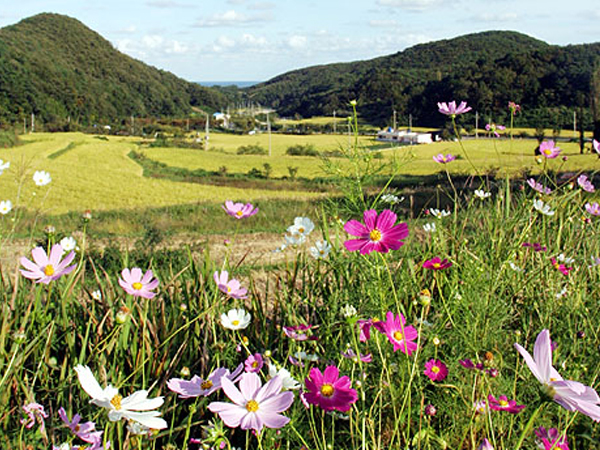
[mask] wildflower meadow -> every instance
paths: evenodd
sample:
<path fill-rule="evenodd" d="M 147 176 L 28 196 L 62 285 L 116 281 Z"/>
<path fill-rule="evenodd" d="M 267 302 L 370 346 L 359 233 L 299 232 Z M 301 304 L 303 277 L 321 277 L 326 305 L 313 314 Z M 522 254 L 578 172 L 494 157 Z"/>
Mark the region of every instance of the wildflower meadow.
<path fill-rule="evenodd" d="M 294 219 L 271 246 L 284 262 L 247 267 L 237 240 L 240 222 L 258 220 L 263 207 L 240 197 L 224 202 L 213 220 L 233 230 L 219 255 L 186 253 L 185 265 L 178 269 L 154 257 L 137 259 L 123 250 L 116 264 L 105 268 L 88 250 L 87 228 L 94 219 L 93 211 L 82 214 L 77 242 L 69 235 L 77 230 L 49 230 L 36 234 L 30 249 L 0 272 L 0 449 L 106 449 L 271 449 L 318 450 L 341 449 L 497 449 L 600 449 L 600 398 L 597 392 L 600 373 L 600 217 L 595 172 L 562 172 L 560 143 L 544 140 L 538 150 L 540 173 L 523 178 L 490 176 L 474 165 L 458 131 L 458 116 L 470 110 L 466 101 L 437 103 L 456 131 L 456 140 L 434 158 L 444 179 L 432 203 L 412 214 L 400 190 L 391 187 L 395 174 L 375 189 L 366 180 L 382 171 L 371 151 L 361 148 L 355 126 L 354 145 L 344 152 L 343 171 L 328 163 L 340 192 Z M 12 198 L 0 198 L 0 251 L 9 243 L 20 213 L 16 188 Z M 42 170 L 23 180 L 42 194 L 60 179 Z M 455 178 L 448 169 L 458 158 L 472 165 L 468 177 Z M 490 124 L 490 147 L 501 130 L 512 143 L 511 124 Z M 0 183 L 4 183 L 13 163 L 0 160 Z M 600 144 L 594 140 L 589 165 L 599 164 Z M 520 113 L 519 105 L 510 104 L 511 119 Z"/>

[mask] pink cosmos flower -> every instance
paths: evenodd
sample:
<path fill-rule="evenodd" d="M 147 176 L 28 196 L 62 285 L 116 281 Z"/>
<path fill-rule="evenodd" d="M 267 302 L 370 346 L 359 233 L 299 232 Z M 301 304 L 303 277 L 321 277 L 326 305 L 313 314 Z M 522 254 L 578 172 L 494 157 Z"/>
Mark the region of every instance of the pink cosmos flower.
<path fill-rule="evenodd" d="M 543 252 L 547 251 L 547 247 L 542 245 L 539 243 L 532 243 L 526 242 L 522 244 L 522 247 L 531 247 L 536 252 Z"/>
<path fill-rule="evenodd" d="M 417 343 L 413 341 L 418 338 L 418 331 L 412 326 L 405 326 L 406 321 L 402 313 L 396 316 L 389 310 L 386 315 L 386 322 L 381 321 L 375 322 L 373 325 L 376 329 L 387 336 L 389 340 L 393 345 L 394 352 L 400 350 L 409 356 L 418 348 Z"/>
<path fill-rule="evenodd" d="M 27 418 L 20 421 L 27 429 L 31 429 L 37 422 L 40 426 L 40 430 L 43 434 L 45 431 L 45 424 L 44 419 L 50 416 L 45 412 L 44 407 L 40 404 L 35 402 L 31 402 L 31 403 L 23 405 L 22 408 L 27 416 Z"/>
<path fill-rule="evenodd" d="M 313 326 L 308 324 L 306 325 L 300 325 L 294 326 L 286 326 L 282 327 L 285 335 L 290 338 L 299 341 L 314 340 L 318 340 L 318 337 L 314 335 L 308 336 L 305 331 L 311 330 Z"/>
<path fill-rule="evenodd" d="M 454 161 L 456 157 L 450 154 L 444 155 L 441 152 L 440 154 L 433 156 L 433 160 L 437 162 L 437 163 L 444 164 Z"/>
<path fill-rule="evenodd" d="M 438 270 L 443 270 L 452 267 L 453 264 L 447 259 L 443 259 L 442 261 L 440 257 L 435 257 L 429 260 L 428 260 L 423 263 L 423 268 L 437 271 Z"/>
<path fill-rule="evenodd" d="M 365 320 L 360 318 L 357 322 L 359 327 L 360 332 L 359 337 L 360 342 L 367 342 L 370 338 L 370 329 L 373 324 L 373 320 L 371 319 Z"/>
<path fill-rule="evenodd" d="M 497 400 L 491 393 L 488 397 L 488 402 L 489 406 L 492 410 L 501 411 L 506 411 L 512 414 L 516 414 L 522 411 L 525 407 L 525 405 L 518 405 L 515 400 L 510 400 L 504 395 L 500 396 Z"/>
<path fill-rule="evenodd" d="M 191 380 L 187 380 L 175 378 L 168 380 L 167 387 L 172 391 L 178 394 L 180 398 L 192 398 L 200 396 L 208 396 L 220 389 L 222 386 L 222 380 L 227 379 L 234 383 L 238 381 L 244 368 L 244 364 L 239 364 L 232 374 L 227 368 L 217 368 L 204 380 L 196 375 Z"/>
<path fill-rule="evenodd" d="M 157 293 L 151 291 L 159 285 L 159 281 L 157 279 L 153 279 L 153 274 L 152 270 L 148 270 L 142 277 L 142 270 L 139 268 L 134 268 L 130 270 L 126 268 L 120 273 L 123 278 L 118 280 L 120 286 L 129 294 L 133 296 L 146 298 L 147 299 L 152 299 Z"/>
<path fill-rule="evenodd" d="M 442 381 L 446 378 L 448 374 L 448 370 L 446 365 L 442 361 L 434 359 L 431 359 L 425 363 L 425 367 L 424 374 L 428 377 L 433 381 Z"/>
<path fill-rule="evenodd" d="M 486 124 L 485 129 L 490 132 L 496 137 L 500 137 L 500 135 L 497 131 L 503 131 L 507 128 L 506 127 L 501 125 L 497 125 L 493 123 L 490 123 Z"/>
<path fill-rule="evenodd" d="M 247 288 L 242 288 L 240 283 L 238 279 L 232 278 L 230 281 L 228 277 L 229 276 L 228 271 L 223 271 L 220 273 L 217 271 L 215 271 L 213 277 L 214 280 L 217 285 L 218 289 L 230 297 L 237 299 L 247 299 Z"/>
<path fill-rule="evenodd" d="M 554 141 L 550 140 L 551 141 L 545 141 L 540 144 L 539 149 L 541 155 L 549 159 L 553 159 L 557 157 L 562 151 L 560 148 L 556 147 Z"/>
<path fill-rule="evenodd" d="M 368 363 L 372 362 L 372 354 L 359 354 L 357 355 L 352 348 L 348 348 L 346 352 L 340 352 L 343 357 L 348 359 L 352 359 L 358 362 L 359 358 L 362 362 Z"/>
<path fill-rule="evenodd" d="M 557 403 L 570 411 L 578 411 L 590 417 L 595 421 L 600 421 L 600 398 L 594 389 L 576 381 L 564 380 L 552 365 L 552 346 L 548 329 L 543 329 L 537 337 L 534 347 L 534 354 L 533 358 L 523 347 L 515 342 L 515 347 L 519 353 L 523 356 L 527 365 L 535 377 L 546 389 L 547 394 Z"/>
<path fill-rule="evenodd" d="M 547 430 L 542 425 L 540 427 L 534 430 L 534 432 L 537 438 L 536 441 L 540 449 L 545 450 L 569 450 L 566 434 L 560 435 L 559 431 L 555 428 L 551 428 Z"/>
<path fill-rule="evenodd" d="M 592 203 L 586 203 L 585 208 L 587 212 L 591 215 L 596 216 L 600 216 L 600 205 L 596 202 Z"/>
<path fill-rule="evenodd" d="M 477 450 L 494 450 L 493 446 L 492 445 L 487 438 L 484 438 L 482 442 L 479 446 Z"/>
<path fill-rule="evenodd" d="M 21 274 L 28 279 L 37 280 L 36 283 L 42 283 L 47 284 L 75 270 L 76 264 L 69 266 L 76 254 L 72 251 L 61 261 L 63 250 L 61 244 L 54 244 L 51 249 L 48 256 L 42 247 L 35 247 L 32 251 L 33 262 L 24 257 L 20 257 L 20 262 L 24 269 L 20 269 Z"/>
<path fill-rule="evenodd" d="M 233 403 L 221 402 L 213 402 L 208 405 L 208 409 L 219 416 L 228 427 L 234 428 L 239 427 L 244 430 L 252 429 L 259 433 L 263 427 L 272 428 L 281 428 L 289 422 L 289 418 L 280 414 L 291 406 L 295 395 L 290 391 L 281 392 L 282 388 L 282 378 L 276 375 L 263 386 L 259 376 L 254 373 L 243 373 L 239 383 L 239 389 L 227 378 L 222 379 L 223 390 L 227 396 Z"/>
<path fill-rule="evenodd" d="M 254 355 L 249 355 L 244 364 L 245 366 L 245 371 L 255 373 L 260 372 L 264 364 L 263 356 L 259 353 L 255 353 Z"/>
<path fill-rule="evenodd" d="M 463 360 L 459 360 L 459 364 L 465 368 L 471 370 L 481 370 L 481 372 L 484 368 L 484 364 L 480 363 L 475 364 L 471 359 L 467 359 Z"/>
<path fill-rule="evenodd" d="M 454 117 L 457 115 L 465 113 L 471 110 L 472 108 L 467 106 L 466 102 L 462 101 L 457 108 L 456 103 L 457 102 L 453 101 L 448 103 L 444 102 L 437 102 L 438 109 L 440 113 Z"/>
<path fill-rule="evenodd" d="M 229 200 L 225 202 L 225 205 L 222 205 L 223 210 L 229 215 L 237 219 L 241 219 L 253 216 L 258 212 L 258 208 L 254 208 L 254 206 L 250 203 L 245 204 L 241 203 L 234 203 Z"/>
<path fill-rule="evenodd" d="M 514 115 L 521 110 L 521 106 L 520 105 L 515 103 L 516 102 L 509 101 L 508 103 L 508 107 L 511 112 L 512 115 Z"/>
<path fill-rule="evenodd" d="M 81 423 L 81 416 L 76 413 L 70 421 L 65 410 L 62 406 L 57 413 L 61 419 L 69 428 L 75 436 L 88 443 L 97 445 L 99 444 L 102 449 L 102 439 L 103 431 L 96 431 L 94 422 L 88 421 L 90 422 Z"/>
<path fill-rule="evenodd" d="M 593 142 L 593 149 L 594 149 L 596 153 L 600 155 L 600 142 L 594 139 Z"/>
<path fill-rule="evenodd" d="M 382 253 L 386 253 L 390 250 L 398 250 L 404 243 L 402 240 L 408 236 L 408 225 L 404 223 L 395 224 L 397 217 L 395 213 L 390 210 L 384 210 L 379 216 L 375 210 L 368 210 L 364 212 L 364 219 L 365 225 L 355 220 L 348 221 L 344 226 L 344 230 L 351 235 L 359 238 L 345 241 L 344 245 L 348 251 L 354 251 L 359 250 L 361 254 L 369 254 L 374 251 Z"/>
<path fill-rule="evenodd" d="M 552 191 L 551 189 L 546 187 L 532 178 L 527 179 L 527 183 L 531 188 L 540 193 L 543 194 L 547 195 L 551 193 Z"/>
<path fill-rule="evenodd" d="M 339 377 L 339 369 L 335 366 L 328 366 L 323 373 L 317 368 L 312 368 L 308 376 L 305 380 L 305 385 L 307 390 L 304 394 L 304 400 L 310 404 L 316 405 L 326 411 L 331 411 L 336 410 L 342 412 L 346 412 L 350 410 L 352 404 L 356 402 L 358 398 L 357 390 L 351 388 L 351 380 L 348 376 Z"/>
<path fill-rule="evenodd" d="M 555 258 L 551 258 L 551 260 L 553 267 L 562 273 L 563 275 L 568 276 L 570 271 L 572 271 L 574 267 L 568 267 L 564 264 L 559 263 Z"/>
<path fill-rule="evenodd" d="M 580 187 L 587 192 L 591 193 L 595 192 L 595 188 L 591 181 L 588 179 L 587 175 L 583 174 L 577 178 L 577 182 Z"/>

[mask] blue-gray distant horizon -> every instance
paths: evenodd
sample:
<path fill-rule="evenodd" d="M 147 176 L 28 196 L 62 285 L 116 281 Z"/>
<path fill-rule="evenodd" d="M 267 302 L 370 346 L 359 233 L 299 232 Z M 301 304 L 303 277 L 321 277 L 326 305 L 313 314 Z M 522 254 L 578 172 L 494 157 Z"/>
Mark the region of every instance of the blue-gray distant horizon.
<path fill-rule="evenodd" d="M 349 3 L 343 0 L 304 1 L 290 0 L 226 0 L 199 4 L 190 0 L 133 0 L 126 2 L 111 0 L 29 0 L 14 3 L 0 11 L 0 27 L 16 23 L 22 19 L 43 12 L 61 13 L 76 18 L 111 42 L 121 52 L 189 80 L 267 80 L 285 72 L 314 65 L 368 59 L 395 53 L 413 45 L 482 31 L 497 30 L 517 31 L 552 44 L 563 45 L 596 42 L 600 40 L 600 11 L 595 0 L 579 0 L 575 2 L 548 2 L 543 0 L 370 0 Z"/>
<path fill-rule="evenodd" d="M 236 86 L 242 88 L 249 87 L 260 83 L 263 81 L 195 81 L 195 83 L 208 87 L 219 86 L 223 87 L 232 86 Z"/>

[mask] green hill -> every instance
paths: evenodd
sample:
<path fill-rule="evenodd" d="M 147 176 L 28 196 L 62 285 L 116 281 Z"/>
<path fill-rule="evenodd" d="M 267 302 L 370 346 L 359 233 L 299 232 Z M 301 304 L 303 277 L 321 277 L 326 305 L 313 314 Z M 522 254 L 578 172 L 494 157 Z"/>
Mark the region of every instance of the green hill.
<path fill-rule="evenodd" d="M 416 122 L 423 125 L 440 125 L 444 119 L 437 111 L 436 103 L 440 101 L 466 100 L 486 119 L 500 120 L 505 119 L 507 101 L 515 101 L 523 106 L 522 121 L 534 126 L 539 122 L 550 126 L 568 121 L 566 110 L 570 109 L 568 116 L 572 119 L 572 108 L 587 108 L 590 103 L 590 80 L 600 58 L 600 43 L 562 47 L 551 45 L 520 33 L 504 31 L 489 31 L 415 46 L 395 54 L 370 60 L 311 67 L 286 73 L 246 90 L 251 99 L 275 108 L 283 116 L 299 115 L 303 117 L 330 115 L 336 110 L 339 116 L 349 113 L 348 101 L 358 99 L 360 114 L 371 123 L 388 124 L 394 109 L 402 123 L 406 123 L 410 113 Z"/>
<path fill-rule="evenodd" d="M 66 16 L 55 14 L 40 14 L 23 20 L 17 24 L 0 29 L 0 122 L 16 122 L 33 113 L 43 122 L 62 122 L 68 117 L 81 124 L 88 124 L 102 120 L 115 121 L 131 116 L 176 116 L 190 113 L 193 106 L 215 108 L 227 102 L 222 93 L 183 80 L 168 72 L 157 69 L 120 53 L 109 42 L 77 20 Z"/>

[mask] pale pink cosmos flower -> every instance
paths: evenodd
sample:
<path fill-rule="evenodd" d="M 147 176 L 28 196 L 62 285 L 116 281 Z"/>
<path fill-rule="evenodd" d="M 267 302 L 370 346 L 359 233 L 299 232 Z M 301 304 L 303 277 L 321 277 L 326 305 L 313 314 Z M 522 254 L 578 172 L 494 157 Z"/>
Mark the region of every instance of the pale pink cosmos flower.
<path fill-rule="evenodd" d="M 463 100 L 457 108 L 456 103 L 457 102 L 453 101 L 448 103 L 444 102 L 437 102 L 438 109 L 440 113 L 454 117 L 457 115 L 465 113 L 471 110 L 472 108 L 467 106 L 467 103 Z"/>
<path fill-rule="evenodd" d="M 229 275 L 227 271 L 223 271 L 220 273 L 215 270 L 213 278 L 219 290 L 229 296 L 236 299 L 247 299 L 247 288 L 242 288 L 240 282 L 236 278 L 228 279 Z"/>
<path fill-rule="evenodd" d="M 540 144 L 539 149 L 541 155 L 549 159 L 553 159 L 557 157 L 562 151 L 559 147 L 555 147 L 555 144 L 553 140 L 545 141 Z"/>
<path fill-rule="evenodd" d="M 129 294 L 133 296 L 146 298 L 147 299 L 152 299 L 157 293 L 151 291 L 158 287 L 159 283 L 158 279 L 153 279 L 153 274 L 152 270 L 148 270 L 143 276 L 141 268 L 134 268 L 130 271 L 127 267 L 122 271 L 121 275 L 124 279 L 118 278 L 119 285 Z"/>
<path fill-rule="evenodd" d="M 596 216 L 600 216 L 600 205 L 596 202 L 592 202 L 594 203 L 586 203 L 585 208 L 587 212 L 591 215 Z"/>
<path fill-rule="evenodd" d="M 404 244 L 403 240 L 409 235 L 408 224 L 404 223 L 395 224 L 397 217 L 395 213 L 390 210 L 384 210 L 379 216 L 375 210 L 365 210 L 363 216 L 365 225 L 355 220 L 348 221 L 344 226 L 344 230 L 349 234 L 357 237 L 357 239 L 345 240 L 344 245 L 348 251 L 354 251 L 359 250 L 364 255 L 372 252 L 387 253 L 391 250 L 397 250 Z"/>
<path fill-rule="evenodd" d="M 593 142 L 593 149 L 594 149 L 596 153 L 600 155 L 600 142 L 594 139 Z"/>
<path fill-rule="evenodd" d="M 308 336 L 306 332 L 310 330 L 314 327 L 309 324 L 302 324 L 295 326 L 283 326 L 282 328 L 286 336 L 292 339 L 299 341 L 314 340 L 318 340 L 318 336 L 314 335 Z"/>
<path fill-rule="evenodd" d="M 22 256 L 20 262 L 24 269 L 20 269 L 21 274 L 26 278 L 34 280 L 38 283 L 48 284 L 52 281 L 56 280 L 62 276 L 71 272 L 75 269 L 76 264 L 69 266 L 76 254 L 72 251 L 61 261 L 63 250 L 61 244 L 54 244 L 51 249 L 49 256 L 42 247 L 35 247 L 32 251 L 33 262 Z"/>
<path fill-rule="evenodd" d="M 532 178 L 528 178 L 530 179 L 527 179 L 527 184 L 533 189 L 538 192 L 542 194 L 546 194 L 547 195 L 551 193 L 552 191 L 551 189 L 546 187 Z"/>
<path fill-rule="evenodd" d="M 260 372 L 264 364 L 264 359 L 260 353 L 256 353 L 253 355 L 249 355 L 244 364 L 246 372 L 251 372 L 255 373 Z"/>
<path fill-rule="evenodd" d="M 545 329 L 539 333 L 534 346 L 534 353 L 533 357 L 521 346 L 516 342 L 515 347 L 519 353 L 523 356 L 527 365 L 535 377 L 545 388 L 548 395 L 557 403 L 570 411 L 578 411 L 596 421 L 600 421 L 600 398 L 594 389 L 576 381 L 564 380 L 552 365 L 552 350 L 549 330 Z"/>
<path fill-rule="evenodd" d="M 445 164 L 453 161 L 457 158 L 451 154 L 449 154 L 445 155 L 441 153 L 432 157 L 434 161 L 441 164 Z"/>
<path fill-rule="evenodd" d="M 204 380 L 196 375 L 190 380 L 175 378 L 168 380 L 167 387 L 172 391 L 178 394 L 180 398 L 192 398 L 202 396 L 206 397 L 222 388 L 222 380 L 227 379 L 235 383 L 238 381 L 244 369 L 244 364 L 240 364 L 231 374 L 228 368 L 217 368 Z"/>
<path fill-rule="evenodd" d="M 479 450 L 494 450 L 494 448 L 487 438 L 484 438 L 482 442 L 478 448 L 476 449 Z"/>
<path fill-rule="evenodd" d="M 44 419 L 50 416 L 45 412 L 44 408 L 40 403 L 33 402 L 23 405 L 22 408 L 27 416 L 27 419 L 21 419 L 21 424 L 25 425 L 26 428 L 31 429 L 37 422 L 40 426 L 40 430 L 43 434 L 45 431 L 45 424 Z"/>
<path fill-rule="evenodd" d="M 496 138 L 500 137 L 500 135 L 497 131 L 503 131 L 507 128 L 505 126 L 494 124 L 496 123 L 487 123 L 485 127 L 486 131 L 488 131 L 492 133 Z"/>
<path fill-rule="evenodd" d="M 592 182 L 588 179 L 587 175 L 583 174 L 577 178 L 577 182 L 580 187 L 587 192 L 591 193 L 595 192 L 595 187 Z"/>
<path fill-rule="evenodd" d="M 234 203 L 230 200 L 225 202 L 225 205 L 222 205 L 223 210 L 229 215 L 237 219 L 241 219 L 253 216 L 258 212 L 258 208 L 254 208 L 254 206 L 250 203 L 245 204 L 241 203 Z"/>
<path fill-rule="evenodd" d="M 282 392 L 282 379 L 276 375 L 263 386 L 259 376 L 254 373 L 243 373 L 239 383 L 239 389 L 227 378 L 222 379 L 222 388 L 226 395 L 234 403 L 220 402 L 213 402 L 208 405 L 208 409 L 219 416 L 228 427 L 234 428 L 239 427 L 244 430 L 252 429 L 259 433 L 263 427 L 270 428 L 281 428 L 289 422 L 289 418 L 281 414 L 293 404 L 294 394 L 290 391 Z"/>
<path fill-rule="evenodd" d="M 88 443 L 95 444 L 102 444 L 102 439 L 103 431 L 96 431 L 94 422 L 89 421 L 81 424 L 81 416 L 76 413 L 70 421 L 65 410 L 62 406 L 58 411 L 58 414 L 62 421 L 67 425 L 74 435 Z"/>

